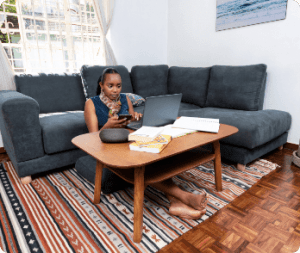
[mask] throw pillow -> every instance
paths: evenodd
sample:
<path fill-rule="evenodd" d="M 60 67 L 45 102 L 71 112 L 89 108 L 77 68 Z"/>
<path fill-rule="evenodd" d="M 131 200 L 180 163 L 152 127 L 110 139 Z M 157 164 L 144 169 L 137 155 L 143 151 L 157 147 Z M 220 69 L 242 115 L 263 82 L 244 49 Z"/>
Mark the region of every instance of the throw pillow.
<path fill-rule="evenodd" d="M 132 103 L 133 106 L 135 107 L 144 105 L 145 101 L 146 100 L 142 97 L 136 94 L 130 93 L 122 93 L 124 94 L 129 98 Z"/>

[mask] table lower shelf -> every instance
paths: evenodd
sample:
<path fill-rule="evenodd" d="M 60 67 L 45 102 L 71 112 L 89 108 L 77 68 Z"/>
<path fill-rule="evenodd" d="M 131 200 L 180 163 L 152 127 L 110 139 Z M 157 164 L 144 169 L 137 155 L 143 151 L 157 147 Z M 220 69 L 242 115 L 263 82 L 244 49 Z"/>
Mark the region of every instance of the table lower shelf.
<path fill-rule="evenodd" d="M 154 183 L 163 181 L 202 164 L 215 159 L 215 154 L 207 152 L 202 149 L 194 149 L 165 159 L 146 166 L 145 171 L 144 179 L 145 185 L 148 185 Z M 133 184 L 134 182 L 134 168 L 130 169 L 119 169 L 107 167 L 120 177 L 126 181 Z"/>

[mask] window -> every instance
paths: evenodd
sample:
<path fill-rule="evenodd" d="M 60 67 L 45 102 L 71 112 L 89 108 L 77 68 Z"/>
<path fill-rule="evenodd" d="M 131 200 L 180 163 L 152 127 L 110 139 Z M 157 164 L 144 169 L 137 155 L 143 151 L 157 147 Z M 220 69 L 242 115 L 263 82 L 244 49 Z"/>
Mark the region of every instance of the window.
<path fill-rule="evenodd" d="M 102 47 L 101 34 L 98 21 L 91 1 L 85 0 L 7 0 L 0 5 L 0 39 L 15 72 L 24 73 L 36 73 L 40 72 L 51 73 L 56 73 L 67 72 L 71 73 L 78 72 L 83 64 L 96 65 L 105 65 L 104 51 Z"/>

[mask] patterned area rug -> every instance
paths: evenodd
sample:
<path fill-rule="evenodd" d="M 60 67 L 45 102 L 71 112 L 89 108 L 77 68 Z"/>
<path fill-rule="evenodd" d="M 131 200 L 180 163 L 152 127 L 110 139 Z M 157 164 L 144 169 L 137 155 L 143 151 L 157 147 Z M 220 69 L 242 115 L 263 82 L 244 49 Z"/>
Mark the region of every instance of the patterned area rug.
<path fill-rule="evenodd" d="M 97 205 L 92 204 L 94 186 L 77 174 L 76 170 L 72 168 L 59 173 L 53 173 L 34 180 L 30 185 L 22 185 L 10 161 L 0 165 L 0 247 L 5 252 L 125 252 L 156 252 L 219 210 L 247 190 L 264 176 L 276 169 L 278 165 L 264 160 L 258 160 L 248 166 L 244 172 L 239 171 L 233 166 L 222 164 L 223 191 L 217 193 L 215 189 L 213 163 L 210 162 L 181 174 L 173 179 L 176 184 L 190 192 L 205 190 L 209 196 L 209 201 L 206 214 L 199 220 L 185 220 L 174 216 L 170 216 L 168 212 L 169 203 L 164 194 L 148 186 L 145 192 L 142 242 L 138 244 L 133 242 L 133 187 L 108 195 L 101 194 L 101 203 Z"/>

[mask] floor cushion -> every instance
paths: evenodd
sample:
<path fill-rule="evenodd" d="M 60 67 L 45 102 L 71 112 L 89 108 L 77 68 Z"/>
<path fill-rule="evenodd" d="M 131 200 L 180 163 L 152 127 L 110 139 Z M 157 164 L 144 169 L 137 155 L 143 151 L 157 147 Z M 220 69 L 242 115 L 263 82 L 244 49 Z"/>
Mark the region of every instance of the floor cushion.
<path fill-rule="evenodd" d="M 133 185 L 125 181 L 112 172 L 108 169 L 107 168 L 103 168 L 101 189 L 104 194 L 108 194 L 116 191 L 124 189 Z M 76 161 L 75 168 L 79 174 L 92 183 L 96 182 L 95 181 L 96 161 L 96 159 L 89 155 L 80 158 Z"/>

